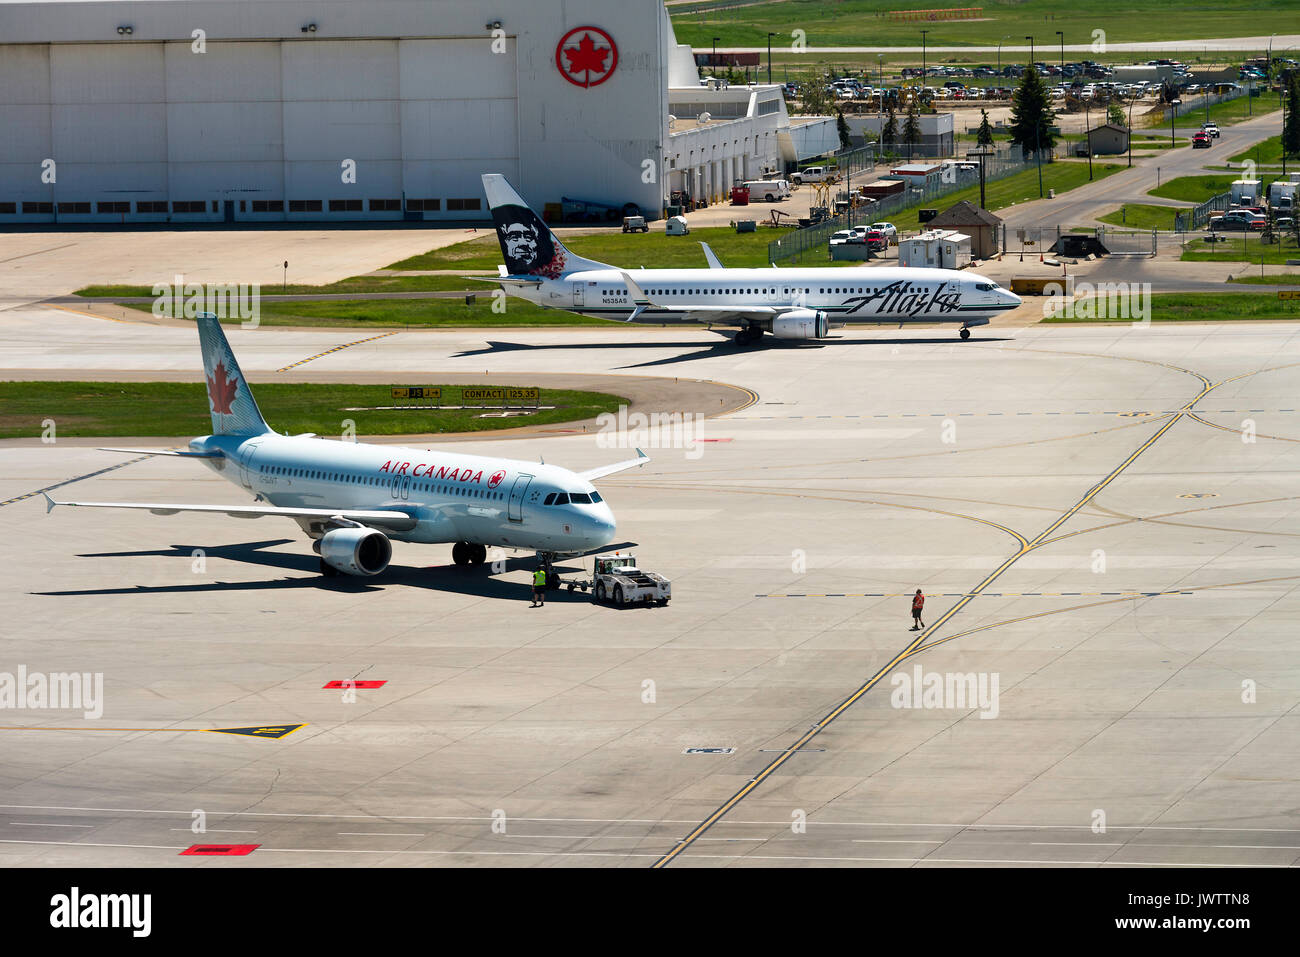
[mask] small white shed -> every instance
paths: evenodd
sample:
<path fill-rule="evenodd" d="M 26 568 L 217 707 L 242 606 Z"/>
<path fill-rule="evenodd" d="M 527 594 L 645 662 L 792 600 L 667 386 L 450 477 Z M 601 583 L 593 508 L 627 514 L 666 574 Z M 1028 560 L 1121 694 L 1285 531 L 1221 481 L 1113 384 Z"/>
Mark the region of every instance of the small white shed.
<path fill-rule="evenodd" d="M 909 267 L 961 269 L 971 264 L 971 236 L 951 230 L 929 230 L 915 237 L 901 240 L 899 244 L 899 265 Z"/>

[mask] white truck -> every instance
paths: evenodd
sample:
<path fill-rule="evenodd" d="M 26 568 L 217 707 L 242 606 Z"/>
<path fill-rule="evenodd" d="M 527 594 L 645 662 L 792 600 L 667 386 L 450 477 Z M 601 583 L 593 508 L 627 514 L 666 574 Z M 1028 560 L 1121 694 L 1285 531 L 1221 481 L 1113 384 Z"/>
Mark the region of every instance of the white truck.
<path fill-rule="evenodd" d="M 819 182 L 825 181 L 833 175 L 833 171 L 831 168 L 822 166 L 811 166 L 792 174 L 791 179 L 796 184 Z"/>
<path fill-rule="evenodd" d="M 638 603 L 667 605 L 671 598 L 671 583 L 661 575 L 639 569 L 634 556 L 615 555 L 596 557 L 592 586 L 594 600 L 598 603 L 608 602 L 620 607 Z"/>
<path fill-rule="evenodd" d="M 782 179 L 749 181 L 742 184 L 750 190 L 750 201 L 764 200 L 770 202 L 777 202 L 789 199 L 791 194 L 789 181 Z"/>

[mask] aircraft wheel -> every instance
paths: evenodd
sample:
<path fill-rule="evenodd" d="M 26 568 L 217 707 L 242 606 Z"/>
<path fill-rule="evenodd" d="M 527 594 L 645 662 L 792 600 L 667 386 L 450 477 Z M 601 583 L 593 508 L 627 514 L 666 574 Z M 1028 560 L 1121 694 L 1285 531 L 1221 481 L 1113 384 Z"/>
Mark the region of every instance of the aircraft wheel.
<path fill-rule="evenodd" d="M 561 583 L 558 573 L 548 570 L 546 576 L 546 589 L 557 589 L 560 587 Z"/>
<path fill-rule="evenodd" d="M 467 548 L 470 564 L 483 564 L 487 556 L 487 550 L 485 545 L 479 544 L 469 544 Z"/>
<path fill-rule="evenodd" d="M 971 334 L 969 328 L 962 328 L 960 331 L 960 337 L 963 341 L 969 339 Z"/>
<path fill-rule="evenodd" d="M 469 547 L 466 543 L 458 542 L 453 545 L 452 554 L 453 562 L 457 565 L 466 565 L 469 561 Z"/>

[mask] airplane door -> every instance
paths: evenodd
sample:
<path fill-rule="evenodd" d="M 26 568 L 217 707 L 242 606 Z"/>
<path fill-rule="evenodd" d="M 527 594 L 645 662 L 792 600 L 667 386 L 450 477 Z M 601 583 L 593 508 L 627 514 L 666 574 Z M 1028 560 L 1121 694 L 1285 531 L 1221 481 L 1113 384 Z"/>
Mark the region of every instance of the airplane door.
<path fill-rule="evenodd" d="M 404 500 L 408 498 L 411 480 L 409 476 L 397 475 L 392 479 L 391 486 L 391 494 L 394 499 L 400 499 Z"/>
<path fill-rule="evenodd" d="M 252 460 L 260 444 L 261 439 L 248 441 L 244 443 L 240 461 L 242 472 L 242 484 L 249 489 L 253 489 Z"/>
<path fill-rule="evenodd" d="M 585 299 L 584 288 L 584 284 L 580 282 L 575 282 L 572 289 L 573 295 L 573 306 L 576 308 L 583 308 Z"/>
<path fill-rule="evenodd" d="M 508 517 L 511 522 L 523 522 L 522 508 L 523 500 L 533 476 L 526 474 L 520 474 L 511 489 L 508 508 Z"/>

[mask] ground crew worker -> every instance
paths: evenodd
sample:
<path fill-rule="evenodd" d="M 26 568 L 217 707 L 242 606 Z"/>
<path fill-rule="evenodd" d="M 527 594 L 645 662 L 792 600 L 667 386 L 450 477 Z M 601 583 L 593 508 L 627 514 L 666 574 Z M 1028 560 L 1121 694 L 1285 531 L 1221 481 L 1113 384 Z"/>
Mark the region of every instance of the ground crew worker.
<path fill-rule="evenodd" d="M 544 606 L 545 589 L 547 580 L 547 574 L 544 566 L 539 565 L 533 576 L 533 602 L 529 607 L 535 607 Z"/>
<path fill-rule="evenodd" d="M 914 624 L 910 630 L 914 631 L 919 630 L 925 627 L 921 618 L 925 600 L 922 590 L 918 587 L 912 600 L 912 613 Z"/>

